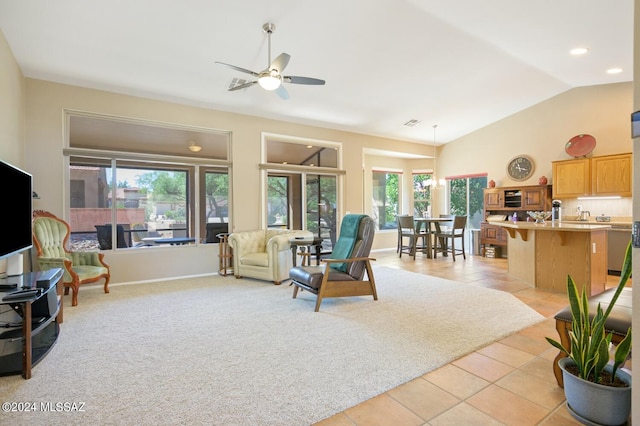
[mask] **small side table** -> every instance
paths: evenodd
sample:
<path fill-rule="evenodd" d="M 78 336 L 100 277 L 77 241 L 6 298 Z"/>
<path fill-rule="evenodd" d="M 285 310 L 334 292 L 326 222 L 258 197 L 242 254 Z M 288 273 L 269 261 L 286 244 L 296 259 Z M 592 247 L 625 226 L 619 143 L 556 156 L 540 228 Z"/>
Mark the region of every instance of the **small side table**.
<path fill-rule="evenodd" d="M 229 233 L 219 233 L 215 236 L 219 239 L 219 274 L 225 277 L 233 273 L 232 262 L 233 255 L 232 250 L 228 243 L 228 239 Z"/>
<path fill-rule="evenodd" d="M 302 259 L 302 266 L 306 265 L 310 265 L 309 257 L 311 256 L 311 247 L 315 247 L 316 265 L 320 265 L 320 257 L 321 251 L 322 239 L 318 237 L 314 237 L 312 240 L 307 238 L 296 238 L 290 239 L 290 243 L 292 254 L 292 262 L 294 267 L 297 266 L 297 254 L 298 247 L 300 247 Z"/>

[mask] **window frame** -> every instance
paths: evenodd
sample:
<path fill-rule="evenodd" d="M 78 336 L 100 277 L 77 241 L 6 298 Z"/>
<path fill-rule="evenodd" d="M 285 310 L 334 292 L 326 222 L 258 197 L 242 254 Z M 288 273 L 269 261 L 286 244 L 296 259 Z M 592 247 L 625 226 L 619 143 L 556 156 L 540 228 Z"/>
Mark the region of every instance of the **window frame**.
<path fill-rule="evenodd" d="M 372 206 L 373 218 L 379 231 L 397 230 L 397 215 L 400 214 L 400 210 L 403 197 L 403 182 L 404 174 L 402 170 L 395 170 L 387 168 L 381 168 L 373 167 L 371 171 L 372 194 Z M 387 193 L 389 182 L 389 175 L 393 175 L 397 176 L 397 189 L 396 187 L 397 198 L 395 202 L 395 207 L 390 207 L 395 210 L 392 221 L 387 221 L 387 216 L 391 217 L 387 210 L 389 208 L 389 204 L 387 204 Z M 385 184 L 384 199 L 382 200 L 377 199 L 376 189 L 381 187 L 375 183 L 379 181 L 375 177 L 376 174 L 384 174 L 385 176 L 384 180 Z M 380 222 L 381 209 L 383 209 L 385 220 L 384 224 Z"/>
<path fill-rule="evenodd" d="M 133 120 L 127 118 L 85 113 L 72 110 L 65 110 L 66 125 L 65 130 L 65 147 L 63 151 L 65 170 L 65 189 L 70 195 L 71 177 L 71 164 L 73 159 L 82 159 L 88 162 L 96 161 L 109 163 L 111 168 L 115 168 L 117 181 L 117 168 L 119 164 L 136 165 L 152 170 L 159 169 L 164 170 L 168 169 L 183 170 L 187 172 L 187 181 L 185 190 L 187 211 L 185 212 L 187 220 L 188 235 L 192 236 L 197 244 L 205 242 L 206 216 L 206 195 L 204 186 L 206 173 L 213 171 L 226 173 L 228 177 L 227 197 L 228 203 L 227 214 L 228 222 L 231 222 L 232 213 L 231 208 L 232 204 L 231 163 L 228 159 L 220 159 L 175 155 L 155 154 L 142 151 L 126 151 L 98 149 L 90 147 L 70 147 L 70 121 L 72 116 L 81 115 L 113 121 L 122 121 L 129 124 L 136 123 L 146 126 L 150 126 L 187 131 L 194 135 L 199 132 L 212 133 L 224 136 L 226 134 L 226 147 L 223 147 L 228 158 L 231 152 L 231 136 L 230 132 L 186 126 L 173 125 L 142 120 Z M 64 210 L 69 218 L 71 208 L 70 197 L 64 197 Z M 116 223 L 117 211 L 116 203 L 111 204 L 111 224 Z M 112 241 L 116 241 L 116 227 L 112 225 Z M 112 175 L 110 186 L 117 186 Z"/>

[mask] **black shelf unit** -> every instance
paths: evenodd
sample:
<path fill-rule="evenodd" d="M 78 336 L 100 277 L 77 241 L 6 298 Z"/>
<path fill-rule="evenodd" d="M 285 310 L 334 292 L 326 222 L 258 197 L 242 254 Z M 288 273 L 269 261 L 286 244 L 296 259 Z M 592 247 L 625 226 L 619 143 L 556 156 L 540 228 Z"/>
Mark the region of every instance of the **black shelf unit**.
<path fill-rule="evenodd" d="M 19 289 L 32 288 L 42 289 L 40 293 L 29 298 L 7 301 L 1 300 L 5 295 L 17 290 L 0 291 L 0 306 L 9 307 L 2 315 L 8 320 L 13 320 L 18 315 L 20 321 L 7 321 L 6 331 L 0 332 L 0 376 L 22 374 L 25 379 L 29 379 L 31 375 L 31 369 L 48 354 L 57 341 L 60 331 L 60 324 L 62 320 L 62 298 L 59 289 L 63 274 L 62 269 L 57 268 L 46 271 L 26 273 L 21 276 L 0 279 L 0 284 L 9 284 L 13 281 L 19 281 Z"/>

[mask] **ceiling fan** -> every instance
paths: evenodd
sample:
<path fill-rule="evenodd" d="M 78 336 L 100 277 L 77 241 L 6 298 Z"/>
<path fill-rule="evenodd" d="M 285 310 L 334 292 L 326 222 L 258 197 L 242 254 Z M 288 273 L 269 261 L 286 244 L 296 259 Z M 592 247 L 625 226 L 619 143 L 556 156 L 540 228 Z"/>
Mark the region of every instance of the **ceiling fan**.
<path fill-rule="evenodd" d="M 271 62 L 271 35 L 276 28 L 273 23 L 265 23 L 262 28 L 268 37 L 268 67 L 264 70 L 260 72 L 256 72 L 230 64 L 215 61 L 216 63 L 227 66 L 235 70 L 254 76 L 257 80 L 238 85 L 229 89 L 229 91 L 237 91 L 258 84 L 266 90 L 274 91 L 283 99 L 288 99 L 289 95 L 282 83 L 287 83 L 309 85 L 325 85 L 324 80 L 314 78 L 297 76 L 286 76 L 282 74 L 290 59 L 290 55 L 286 53 L 282 53 Z"/>

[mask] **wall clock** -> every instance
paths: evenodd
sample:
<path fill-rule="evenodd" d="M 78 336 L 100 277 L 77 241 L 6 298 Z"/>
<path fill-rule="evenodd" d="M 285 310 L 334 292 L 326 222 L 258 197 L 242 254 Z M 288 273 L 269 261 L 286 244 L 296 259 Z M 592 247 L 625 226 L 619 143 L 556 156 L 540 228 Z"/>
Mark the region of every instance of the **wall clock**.
<path fill-rule="evenodd" d="M 526 179 L 530 177 L 533 173 L 534 169 L 534 164 L 533 160 L 529 157 L 525 155 L 519 155 L 510 160 L 507 166 L 507 173 L 510 178 L 517 181 L 521 181 Z"/>

